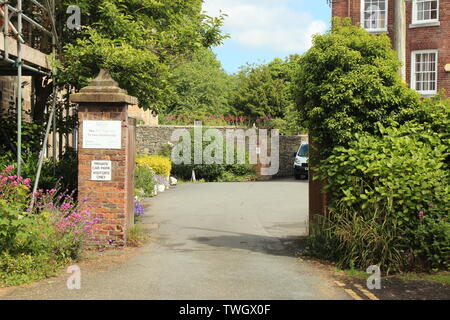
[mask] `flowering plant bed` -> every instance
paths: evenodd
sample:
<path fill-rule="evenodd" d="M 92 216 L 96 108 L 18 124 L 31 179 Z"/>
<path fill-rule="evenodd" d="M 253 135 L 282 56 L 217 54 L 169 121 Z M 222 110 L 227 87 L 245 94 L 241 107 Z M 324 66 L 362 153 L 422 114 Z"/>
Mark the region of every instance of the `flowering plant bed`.
<path fill-rule="evenodd" d="M 8 166 L 0 172 L 0 285 L 16 285 L 44 278 L 53 275 L 59 267 L 71 261 L 78 260 L 83 247 L 88 243 L 96 239 L 92 236 L 93 227 L 100 221 L 89 212 L 91 208 L 86 198 L 77 203 L 73 198 L 74 192 L 67 190 L 60 192 L 56 189 L 46 190 L 39 190 L 32 195 L 31 188 L 31 180 L 13 174 L 13 166 Z"/>

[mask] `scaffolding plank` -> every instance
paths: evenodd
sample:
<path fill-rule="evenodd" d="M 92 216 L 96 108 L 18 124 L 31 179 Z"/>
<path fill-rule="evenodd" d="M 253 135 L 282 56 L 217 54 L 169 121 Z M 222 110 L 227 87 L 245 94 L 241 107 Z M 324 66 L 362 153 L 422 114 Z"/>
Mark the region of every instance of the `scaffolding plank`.
<path fill-rule="evenodd" d="M 52 70 L 51 69 L 50 59 L 48 55 L 38 50 L 23 44 L 22 47 L 22 59 L 26 64 L 31 65 L 38 66 L 48 71 Z M 16 39 L 12 38 L 13 37 L 6 36 L 7 40 L 7 44 L 10 57 L 17 57 L 17 43 Z M 4 52 L 4 34 L 0 32 L 0 49 L 2 56 Z"/>

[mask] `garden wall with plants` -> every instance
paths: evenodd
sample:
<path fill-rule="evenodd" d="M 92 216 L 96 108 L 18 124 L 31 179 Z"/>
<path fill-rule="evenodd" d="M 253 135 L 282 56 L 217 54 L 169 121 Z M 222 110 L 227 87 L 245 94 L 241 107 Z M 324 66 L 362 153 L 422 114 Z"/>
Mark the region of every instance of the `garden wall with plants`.
<path fill-rule="evenodd" d="M 153 155 L 159 154 L 166 147 L 168 142 L 175 143 L 175 141 L 171 141 L 172 134 L 175 130 L 180 129 L 193 130 L 194 126 L 176 126 L 163 125 L 159 126 L 138 126 L 136 130 L 136 147 L 138 153 Z M 297 151 L 302 142 L 308 141 L 308 135 L 297 135 L 289 136 L 281 135 L 279 140 L 280 144 L 280 168 L 278 174 L 274 177 L 288 177 L 293 176 L 293 162 L 294 160 L 293 153 Z M 226 129 L 247 129 L 243 127 L 223 126 L 208 126 L 203 129 L 217 129 L 225 135 Z M 181 178 L 189 180 L 192 173 L 187 171 L 191 170 L 185 166 L 186 172 L 181 173 L 178 169 L 177 173 Z M 209 173 L 206 178 L 208 181 L 212 179 Z M 199 177 L 202 177 L 201 173 Z"/>

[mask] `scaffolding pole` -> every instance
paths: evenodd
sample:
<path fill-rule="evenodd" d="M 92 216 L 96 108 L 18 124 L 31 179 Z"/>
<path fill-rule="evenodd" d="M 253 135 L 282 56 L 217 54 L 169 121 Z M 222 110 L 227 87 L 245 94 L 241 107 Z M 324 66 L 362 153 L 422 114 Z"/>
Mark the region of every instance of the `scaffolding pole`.
<path fill-rule="evenodd" d="M 1 59 L 11 64 L 17 68 L 17 99 L 16 103 L 17 111 L 17 175 L 20 176 L 22 169 L 22 113 L 23 109 L 22 104 L 22 83 L 23 69 L 25 69 L 39 74 L 48 75 L 51 74 L 24 64 L 22 53 L 22 45 L 26 43 L 23 38 L 23 19 L 27 22 L 52 37 L 53 53 L 55 53 L 56 41 L 57 37 L 54 17 L 55 11 L 55 5 L 54 0 L 50 3 L 46 0 L 47 7 L 41 4 L 36 0 L 29 0 L 36 6 L 50 14 L 52 26 L 52 32 L 48 31 L 40 24 L 23 13 L 23 0 L 17 0 L 16 7 L 11 6 L 8 0 L 3 0 L 0 4 L 3 8 L 0 13 L 4 20 L 3 26 L 4 40 L 4 55 L 0 55 Z M 42 156 L 48 140 L 50 124 L 53 124 L 54 136 L 56 131 L 55 111 L 56 105 L 56 95 L 55 90 L 57 90 L 55 81 L 53 77 L 53 105 L 47 128 L 42 151 Z M 8 44 L 8 38 L 10 30 L 16 38 L 17 46 L 17 56 L 16 60 L 10 59 Z M 43 157 L 40 156 L 38 164 L 38 171 L 35 182 L 35 188 L 39 182 L 40 172 L 40 168 L 42 168 Z M 17 16 L 17 29 L 11 21 L 11 18 L 15 13 Z M 54 151 L 53 157 L 56 156 Z M 55 142 L 53 148 L 55 149 Z"/>
<path fill-rule="evenodd" d="M 22 157 L 21 159 L 22 151 L 22 62 L 22 42 L 19 40 L 22 36 L 22 0 L 18 0 L 17 4 L 18 14 L 17 23 L 18 35 L 19 41 L 17 41 L 17 66 L 18 70 L 17 79 L 18 83 L 17 96 L 17 124 L 18 128 L 17 133 L 17 175 L 21 177 Z"/>

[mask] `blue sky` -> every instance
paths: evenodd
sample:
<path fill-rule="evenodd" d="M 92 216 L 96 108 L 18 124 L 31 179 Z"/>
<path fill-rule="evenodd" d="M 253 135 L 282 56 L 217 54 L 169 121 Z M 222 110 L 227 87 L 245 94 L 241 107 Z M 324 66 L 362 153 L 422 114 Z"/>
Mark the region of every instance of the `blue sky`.
<path fill-rule="evenodd" d="M 329 28 L 331 16 L 331 9 L 325 0 L 204 0 L 203 8 L 210 16 L 218 16 L 220 11 L 227 14 L 223 31 L 229 34 L 232 38 L 225 41 L 223 46 L 213 48 L 225 70 L 230 73 L 237 72 L 240 66 L 249 63 L 263 63 L 271 61 L 276 57 L 283 58 L 293 53 L 304 53 L 311 45 L 311 36 L 316 33 L 322 33 Z"/>

